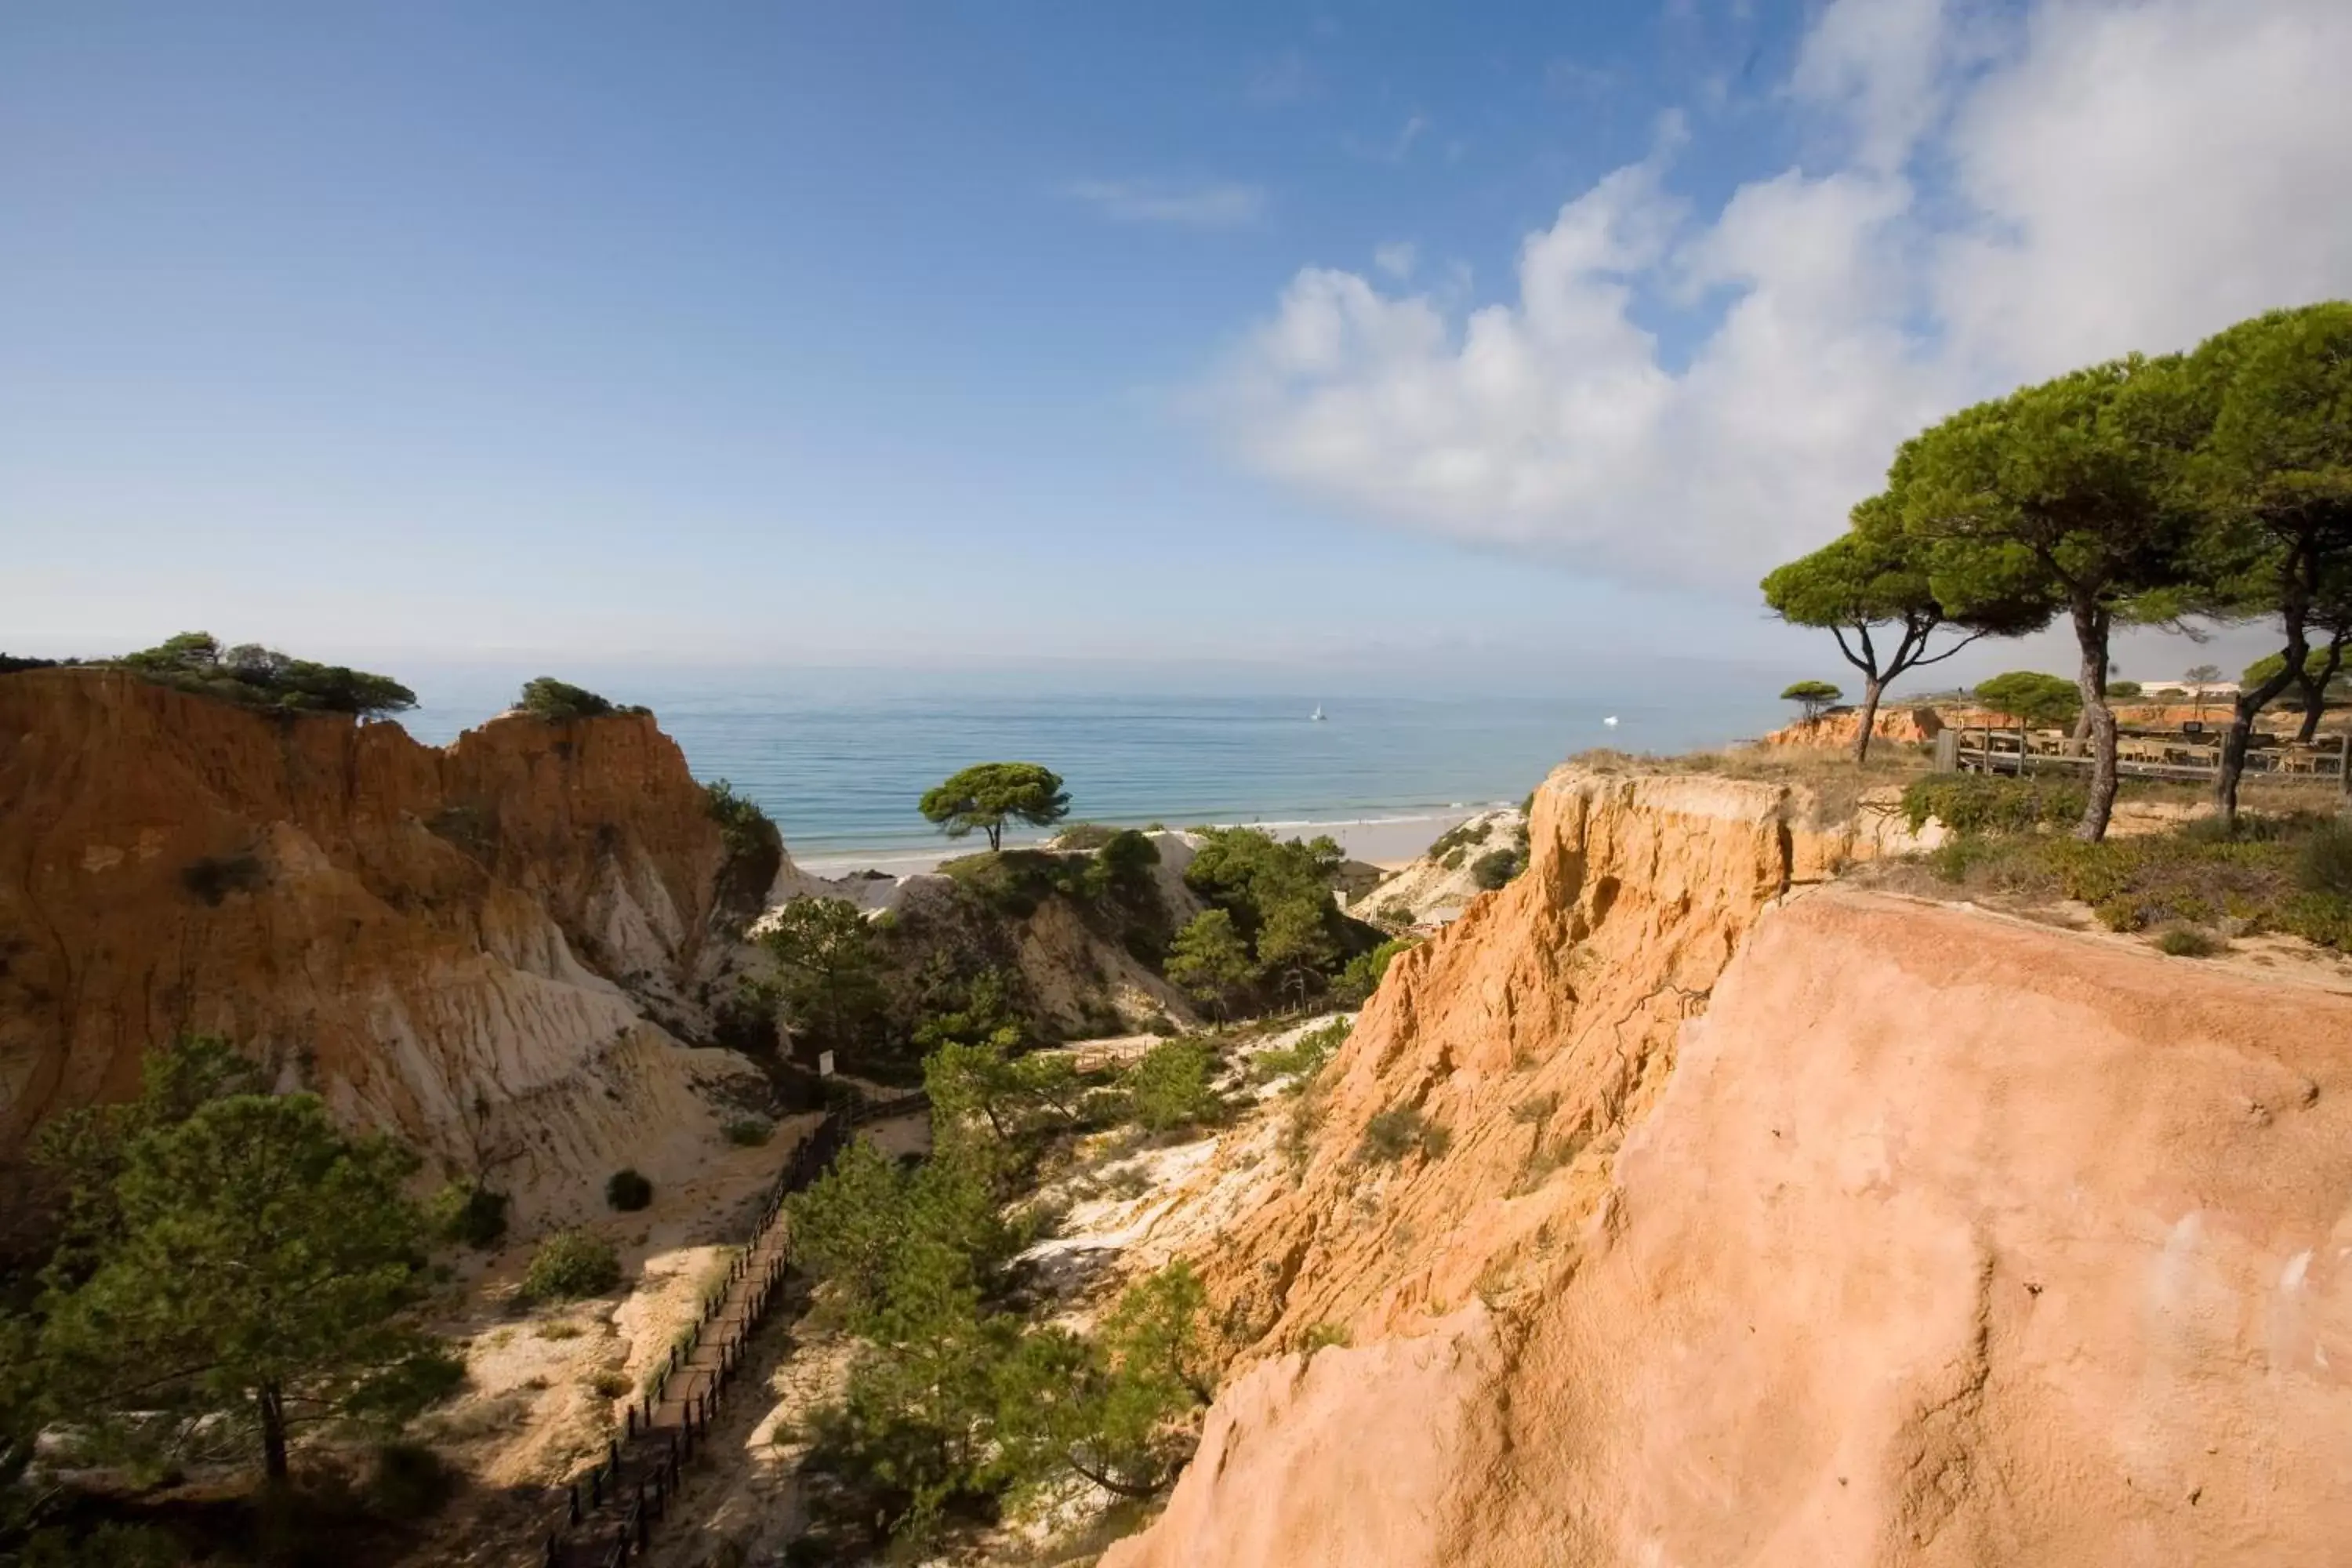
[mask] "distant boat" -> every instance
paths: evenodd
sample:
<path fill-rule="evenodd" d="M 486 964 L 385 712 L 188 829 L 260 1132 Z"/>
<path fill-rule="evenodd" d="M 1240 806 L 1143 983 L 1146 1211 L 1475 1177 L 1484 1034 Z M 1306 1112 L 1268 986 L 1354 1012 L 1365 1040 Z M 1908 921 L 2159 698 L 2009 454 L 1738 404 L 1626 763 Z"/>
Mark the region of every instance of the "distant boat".
<path fill-rule="evenodd" d="M 1617 727 L 1620 721 L 1618 716 L 1612 715 L 1604 718 L 1602 721 L 1605 727 Z"/>
<path fill-rule="evenodd" d="M 1318 704 L 1310 716 L 1311 721 L 1326 721 L 1327 716 L 1322 709 Z"/>

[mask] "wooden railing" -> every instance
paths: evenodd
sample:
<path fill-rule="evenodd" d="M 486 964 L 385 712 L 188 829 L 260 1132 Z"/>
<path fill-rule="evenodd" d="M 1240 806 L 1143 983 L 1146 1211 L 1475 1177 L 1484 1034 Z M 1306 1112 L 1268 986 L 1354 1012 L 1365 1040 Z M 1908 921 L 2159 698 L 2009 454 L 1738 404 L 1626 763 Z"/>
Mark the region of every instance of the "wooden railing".
<path fill-rule="evenodd" d="M 831 1111 L 795 1148 L 763 1205 L 751 1240 L 730 1265 L 723 1284 L 705 1299 L 696 1321 L 643 1396 L 625 1409 L 622 1431 L 608 1439 L 605 1454 L 586 1476 L 571 1483 L 560 1514 L 543 1532 L 546 1568 L 616 1568 L 649 1549 L 653 1530 L 675 1510 L 689 1468 L 708 1444 L 709 1430 L 743 1364 L 748 1340 L 778 1301 L 790 1274 L 789 1238 L 782 1213 L 785 1198 L 820 1178 L 860 1125 L 920 1112 L 929 1100 L 919 1092 Z"/>
<path fill-rule="evenodd" d="M 1936 765 L 1939 770 L 2027 774 L 2089 768 L 2089 743 L 2061 731 L 1979 727 L 1944 730 L 1936 740 Z M 2123 775 L 2200 781 L 2211 781 L 2220 771 L 2221 736 L 2127 733 L 2117 737 L 2117 770 Z M 2305 744 L 2261 736 L 2247 753 L 2246 776 L 2285 782 L 2326 783 L 2352 791 L 2352 732 L 2316 743 Z"/>

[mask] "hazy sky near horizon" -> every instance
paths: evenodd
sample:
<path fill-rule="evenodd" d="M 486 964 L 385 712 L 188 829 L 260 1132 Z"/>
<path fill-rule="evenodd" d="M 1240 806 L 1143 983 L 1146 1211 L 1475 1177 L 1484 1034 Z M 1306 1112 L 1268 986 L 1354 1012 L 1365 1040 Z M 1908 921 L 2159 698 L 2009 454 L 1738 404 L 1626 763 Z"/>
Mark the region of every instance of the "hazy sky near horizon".
<path fill-rule="evenodd" d="M 2336 0 L 1685 0 L 1640 5 L 780 5 L 132 4 L 27 0 L 0 20 L 0 648 L 103 653 L 193 626 L 329 658 L 751 661 L 1427 661 L 1432 668 L 1687 652 L 1843 673 L 1813 639 L 1769 623 L 1753 588 L 1763 568 L 1834 535 L 1905 434 L 1972 398 L 2102 355 L 2176 349 L 2255 310 L 2352 294 L 2352 5 Z M 2241 658 L 2259 638 L 2200 648 L 2127 643 L 2127 674 Z M 2072 666 L 2049 647 L 1960 664 Z"/>

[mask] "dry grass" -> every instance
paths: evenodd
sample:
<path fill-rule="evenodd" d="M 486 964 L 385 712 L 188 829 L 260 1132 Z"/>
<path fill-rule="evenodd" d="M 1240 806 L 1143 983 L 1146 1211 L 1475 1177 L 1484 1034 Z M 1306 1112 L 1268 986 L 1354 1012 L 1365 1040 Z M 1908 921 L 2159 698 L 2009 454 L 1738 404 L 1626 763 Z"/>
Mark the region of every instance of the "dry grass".
<path fill-rule="evenodd" d="M 1874 742 L 1868 762 L 1858 766 L 1844 749 L 1757 747 L 1661 757 L 1601 750 L 1576 754 L 1569 762 L 1587 771 L 1613 775 L 1662 774 L 1705 775 L 1780 785 L 1799 793 L 1800 825 L 1816 830 L 1853 821 L 1860 812 L 1863 796 L 1878 788 L 1904 785 L 1927 773 L 1932 766 L 1932 747 L 1882 740 Z"/>

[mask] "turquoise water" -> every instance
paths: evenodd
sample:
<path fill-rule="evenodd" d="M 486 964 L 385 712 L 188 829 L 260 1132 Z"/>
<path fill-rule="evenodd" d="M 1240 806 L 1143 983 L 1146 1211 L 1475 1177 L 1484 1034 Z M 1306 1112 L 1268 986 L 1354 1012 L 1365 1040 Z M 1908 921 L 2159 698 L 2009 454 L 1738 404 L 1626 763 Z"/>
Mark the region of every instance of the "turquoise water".
<path fill-rule="evenodd" d="M 651 706 L 701 779 L 726 778 L 771 813 L 798 858 L 936 845 L 937 834 L 915 811 L 919 794 L 958 768 L 978 761 L 1035 760 L 1065 776 L 1076 818 L 1120 825 L 1254 822 L 1299 824 L 1403 816 L 1520 798 L 1568 754 L 1604 744 L 1630 751 L 1677 752 L 1759 732 L 1780 720 L 1769 698 L 1688 698 L 1672 702 L 1497 697 L 1321 699 L 1301 696 L 919 695 L 825 697 L 764 689 L 759 680 L 703 679 L 639 682 L 626 699 Z M 497 711 L 513 688 L 419 683 L 425 706 L 402 720 L 418 738 L 442 743 Z M 1319 700 L 1328 721 L 1309 720 Z"/>

